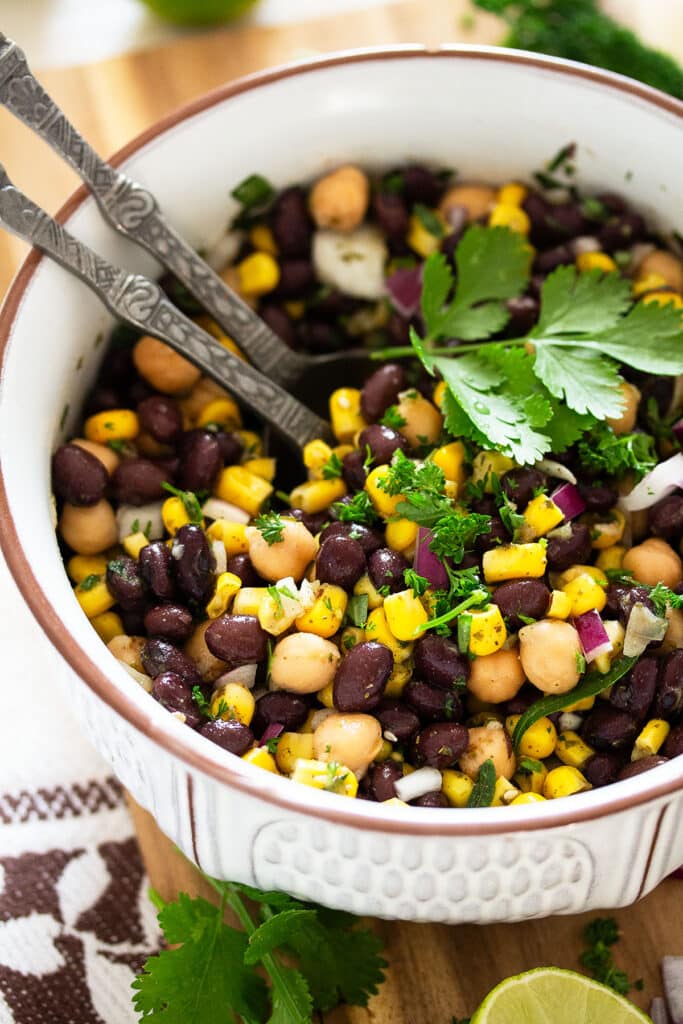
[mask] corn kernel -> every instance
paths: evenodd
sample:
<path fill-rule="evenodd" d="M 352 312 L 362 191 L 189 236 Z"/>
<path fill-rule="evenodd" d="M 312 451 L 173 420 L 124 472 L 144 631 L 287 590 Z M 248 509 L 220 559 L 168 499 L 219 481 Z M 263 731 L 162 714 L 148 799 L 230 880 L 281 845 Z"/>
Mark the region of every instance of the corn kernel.
<path fill-rule="evenodd" d="M 250 615 L 258 617 L 260 607 L 264 600 L 270 596 L 266 587 L 241 587 L 235 595 L 233 600 L 232 609 L 232 614 Z"/>
<path fill-rule="evenodd" d="M 246 458 L 255 458 L 263 455 L 263 442 L 261 436 L 254 431 L 242 429 L 238 429 L 233 432 L 241 442 Z"/>
<path fill-rule="evenodd" d="M 447 481 L 453 481 L 459 488 L 465 483 L 465 449 L 462 441 L 454 441 L 435 450 L 431 455 L 431 461 L 441 468 Z"/>
<path fill-rule="evenodd" d="M 416 214 L 410 216 L 409 227 L 406 239 L 409 246 L 417 253 L 425 259 L 434 252 L 438 251 L 440 247 L 440 236 L 434 234 L 424 225 L 422 220 Z M 430 211 L 433 215 L 445 229 L 445 222 L 441 216 L 435 211 Z"/>
<path fill-rule="evenodd" d="M 399 698 L 402 694 L 413 673 L 413 667 L 412 658 L 400 663 L 395 663 L 384 690 L 384 696 L 392 698 Z"/>
<path fill-rule="evenodd" d="M 626 523 L 625 516 L 620 510 L 615 508 L 606 515 L 601 515 L 595 518 L 591 518 L 588 523 L 591 535 L 591 546 L 597 550 L 606 550 L 622 541 Z"/>
<path fill-rule="evenodd" d="M 323 511 L 332 503 L 341 499 L 346 493 L 346 487 L 342 478 L 334 478 L 326 480 L 311 480 L 303 482 L 293 489 L 289 496 L 292 507 L 301 509 L 305 512 L 312 514 Z"/>
<path fill-rule="evenodd" d="M 606 603 L 606 592 L 603 586 L 589 574 L 585 573 L 579 575 L 567 583 L 562 589 L 571 602 L 571 616 L 578 616 L 592 610 L 602 611 Z"/>
<path fill-rule="evenodd" d="M 618 269 L 614 260 L 607 254 L 603 252 L 596 251 L 592 252 L 578 253 L 575 261 L 577 269 L 582 272 L 598 269 L 604 272 L 612 272 Z"/>
<path fill-rule="evenodd" d="M 588 781 L 577 768 L 566 765 L 550 770 L 545 780 L 543 794 L 548 799 L 554 799 L 572 795 L 593 788 Z"/>
<path fill-rule="evenodd" d="M 233 504 L 247 512 L 252 516 L 256 516 L 264 503 L 273 492 L 272 484 L 247 470 L 243 466 L 233 465 L 224 468 L 219 475 L 214 492 L 217 497 Z"/>
<path fill-rule="evenodd" d="M 303 449 L 303 460 L 304 464 L 309 471 L 309 479 L 323 479 L 323 468 L 329 461 L 332 456 L 332 450 L 329 445 L 321 439 L 314 439 L 306 444 Z"/>
<path fill-rule="evenodd" d="M 111 409 L 90 416 L 84 423 L 84 435 L 88 440 L 104 444 L 110 441 L 130 441 L 136 438 L 140 431 L 139 423 L 137 415 L 134 411 L 127 409 Z"/>
<path fill-rule="evenodd" d="M 182 499 L 177 496 L 171 496 L 165 500 L 162 506 L 161 513 L 163 523 L 166 530 L 171 536 L 175 535 L 181 527 L 191 523 L 191 518 Z"/>
<path fill-rule="evenodd" d="M 528 193 L 526 186 L 516 182 L 510 182 L 500 187 L 496 196 L 496 203 L 508 206 L 521 206 L 525 199 Z"/>
<path fill-rule="evenodd" d="M 548 770 L 542 762 L 536 762 L 532 771 L 530 768 L 530 762 L 528 761 L 523 765 L 519 764 L 518 769 L 514 776 L 515 783 L 520 790 L 525 793 L 533 793 L 538 795 L 542 794 L 544 785 Z"/>
<path fill-rule="evenodd" d="M 368 575 L 364 574 L 359 579 L 353 587 L 353 595 L 358 596 L 368 595 L 368 607 L 371 611 L 381 606 L 384 602 L 384 598 L 375 587 Z"/>
<path fill-rule="evenodd" d="M 380 486 L 389 473 L 389 465 L 380 465 L 371 470 L 366 480 L 365 489 L 369 495 L 377 512 L 386 519 L 393 517 L 397 514 L 397 506 L 405 500 L 404 495 L 390 495 Z"/>
<path fill-rule="evenodd" d="M 274 480 L 276 469 L 276 459 L 269 457 L 258 457 L 260 458 L 250 459 L 242 464 L 243 469 L 266 481 L 271 482 Z"/>
<path fill-rule="evenodd" d="M 278 252 L 276 241 L 270 228 L 265 224 L 256 224 L 251 229 L 249 233 L 249 239 L 255 250 L 267 253 L 272 256 L 277 256 Z"/>
<path fill-rule="evenodd" d="M 411 548 L 416 542 L 419 528 L 418 524 L 406 519 L 399 519 L 386 524 L 385 537 L 387 546 L 398 552 L 404 552 Z"/>
<path fill-rule="evenodd" d="M 546 615 L 550 618 L 566 620 L 571 615 L 571 603 L 570 599 L 563 591 L 557 590 L 553 590 L 551 596 L 551 603 Z"/>
<path fill-rule="evenodd" d="M 236 554 L 248 552 L 249 546 L 246 533 L 246 527 L 244 523 L 233 522 L 226 519 L 216 519 L 206 530 L 207 537 L 212 541 L 217 540 L 222 541 L 225 547 L 227 557 L 229 558 Z"/>
<path fill-rule="evenodd" d="M 636 278 L 632 285 L 632 293 L 635 299 L 648 292 L 655 291 L 667 286 L 667 280 L 660 274 L 656 273 L 652 273 L 641 277 Z"/>
<path fill-rule="evenodd" d="M 387 739 L 383 739 L 379 752 L 375 755 L 374 762 L 383 762 L 389 760 L 393 751 L 392 744 Z"/>
<path fill-rule="evenodd" d="M 138 558 L 142 549 L 149 544 L 149 540 L 143 531 L 138 531 L 123 538 L 122 545 L 127 555 L 136 559 Z"/>
<path fill-rule="evenodd" d="M 503 776 L 499 776 L 496 780 L 494 788 L 491 806 L 504 806 L 510 804 L 517 796 L 521 795 L 519 791 L 510 780 Z"/>
<path fill-rule="evenodd" d="M 235 720 L 247 726 L 251 723 L 255 709 L 255 699 L 250 689 L 237 683 L 227 683 L 213 693 L 210 710 L 212 715 L 223 720 Z"/>
<path fill-rule="evenodd" d="M 483 656 L 493 653 L 501 648 L 507 639 L 507 630 L 499 607 L 495 604 L 489 604 L 483 609 L 470 612 L 471 618 L 471 625 L 469 641 L 469 653 L 475 656 Z"/>
<path fill-rule="evenodd" d="M 314 788 L 328 791 L 351 797 L 356 797 L 358 786 L 357 778 L 347 767 L 336 762 L 326 762 L 318 760 L 298 758 L 291 778 L 295 781 Z"/>
<path fill-rule="evenodd" d="M 196 318 L 196 323 L 219 342 L 224 347 L 241 359 L 246 361 L 246 356 L 231 337 L 229 337 L 217 323 L 209 317 L 203 315 Z M 234 288 L 237 283 L 232 279 L 225 282 Z M 236 276 L 233 271 L 232 278 Z M 183 401 L 181 400 L 181 409 L 183 405 Z M 194 421 L 194 416 L 189 417 Z M 219 276 L 223 277 L 223 273 Z M 221 397 L 229 397 L 225 395 Z"/>
<path fill-rule="evenodd" d="M 526 544 L 511 544 L 499 546 L 486 551 L 483 557 L 483 569 L 486 582 L 491 583 L 520 578 L 537 578 L 544 575 L 547 563 L 545 540 Z"/>
<path fill-rule="evenodd" d="M 554 752 L 557 741 L 557 731 L 552 721 L 544 716 L 529 727 L 524 733 L 518 745 L 519 755 L 534 759 L 541 760 L 548 757 Z M 521 715 L 511 715 L 506 718 L 505 722 L 508 732 L 512 735 Z"/>
<path fill-rule="evenodd" d="M 399 639 L 394 635 L 389 626 L 383 606 L 373 609 L 369 614 L 365 629 L 365 633 L 367 641 L 375 641 L 383 644 L 389 648 L 393 654 L 395 663 L 405 662 L 412 655 L 413 644 Z"/>
<path fill-rule="evenodd" d="M 558 736 L 555 751 L 556 756 L 566 765 L 581 769 L 586 762 L 595 752 L 577 733 L 571 730 L 564 730 Z"/>
<path fill-rule="evenodd" d="M 334 435 L 339 443 L 348 443 L 352 442 L 356 434 L 367 426 L 361 412 L 361 391 L 356 388 L 344 387 L 336 390 L 330 395 L 329 402 L 330 419 Z"/>
<path fill-rule="evenodd" d="M 274 596 L 273 592 L 269 589 L 259 605 L 257 615 L 261 628 L 273 636 L 279 636 L 286 631 L 293 625 L 295 617 L 299 609 L 298 605 L 288 603 L 285 609 L 282 597 Z"/>
<path fill-rule="evenodd" d="M 236 574 L 229 572 L 223 572 L 217 577 L 215 592 L 213 596 L 206 607 L 207 616 L 211 619 L 215 619 L 226 612 L 232 599 L 241 587 L 242 583 L 241 579 Z"/>
<path fill-rule="evenodd" d="M 317 699 L 325 708 L 334 709 L 333 688 L 333 682 L 330 682 L 321 690 L 317 694 Z"/>
<path fill-rule="evenodd" d="M 530 791 L 521 793 L 511 801 L 510 806 L 531 804 L 538 802 L 543 802 L 547 799 L 543 795 Z"/>
<path fill-rule="evenodd" d="M 103 555 L 74 555 L 69 560 L 67 564 L 67 571 L 69 576 L 74 583 L 80 583 L 90 576 L 103 576 L 106 572 L 108 559 Z"/>
<path fill-rule="evenodd" d="M 683 297 L 677 293 L 672 291 L 663 291 L 657 291 L 649 292 L 642 300 L 643 304 L 655 303 L 659 306 L 673 305 L 677 309 L 683 309 Z"/>
<path fill-rule="evenodd" d="M 576 564 L 556 575 L 554 585 L 559 588 L 564 589 L 566 584 L 583 575 L 587 575 L 593 578 L 597 582 L 606 587 L 608 583 L 608 578 L 602 570 L 596 566 Z"/>
<path fill-rule="evenodd" d="M 443 412 L 443 404 L 447 390 L 447 386 L 446 382 L 442 380 L 436 386 L 433 391 L 432 400 L 435 406 Z"/>
<path fill-rule="evenodd" d="M 529 233 L 531 225 L 528 215 L 520 206 L 516 205 L 498 202 L 493 208 L 490 213 L 488 223 L 490 227 L 502 226 L 520 234 L 525 235 Z"/>
<path fill-rule="evenodd" d="M 660 719 L 651 719 L 645 725 L 636 739 L 631 755 L 631 761 L 635 761 L 657 754 L 669 735 L 671 727 L 668 721 Z"/>
<path fill-rule="evenodd" d="M 261 296 L 274 290 L 278 285 L 280 278 L 280 269 L 277 262 L 272 255 L 266 252 L 254 252 L 241 261 L 236 267 L 240 291 L 246 296 Z"/>
<path fill-rule="evenodd" d="M 202 408 L 196 420 L 197 427 L 203 427 L 209 424 L 215 424 L 225 431 L 232 431 L 242 426 L 241 414 L 238 406 L 230 397 L 211 400 Z"/>
<path fill-rule="evenodd" d="M 456 807 L 466 807 L 474 784 L 472 780 L 467 775 L 462 772 L 450 769 L 447 769 L 442 772 L 442 791 L 446 797 L 450 805 Z"/>
<path fill-rule="evenodd" d="M 385 599 L 383 606 L 388 625 L 392 633 L 398 640 L 411 641 L 421 637 L 421 628 L 428 620 L 428 616 L 423 605 L 411 588 L 400 592 L 388 595 Z"/>
<path fill-rule="evenodd" d="M 83 583 L 78 584 L 74 592 L 79 604 L 89 619 L 93 618 L 107 611 L 116 604 L 116 600 L 108 589 L 105 579 L 101 577 L 95 583 L 92 579 L 87 582 L 87 587 L 83 590 Z"/>
<path fill-rule="evenodd" d="M 551 498 L 545 495 L 539 495 L 528 502 L 523 514 L 524 520 L 524 525 L 522 529 L 522 540 L 527 541 L 532 541 L 547 534 L 564 519 L 564 514 Z"/>
<path fill-rule="evenodd" d="M 267 771 L 275 774 L 279 774 L 276 763 L 274 758 L 265 747 L 254 747 L 241 756 L 248 763 Z"/>
<path fill-rule="evenodd" d="M 591 696 L 575 702 L 564 707 L 564 712 L 571 713 L 573 712 L 584 711 L 592 709 L 595 704 L 596 696 Z"/>
<path fill-rule="evenodd" d="M 313 759 L 313 733 L 283 732 L 278 739 L 277 747 L 275 755 L 276 764 L 280 772 L 287 775 L 291 774 L 295 769 L 296 761 L 300 758 Z"/>
<path fill-rule="evenodd" d="M 326 639 L 332 636 L 339 631 L 345 615 L 348 602 L 348 596 L 342 588 L 325 582 L 321 587 L 313 606 L 295 619 L 295 626 L 300 631 L 314 634 Z"/>
<path fill-rule="evenodd" d="M 513 459 L 498 452 L 480 451 L 473 460 L 471 477 L 473 484 L 485 480 L 485 493 L 493 493 L 492 474 L 500 477 L 506 472 L 517 466 Z"/>
<path fill-rule="evenodd" d="M 353 626 L 347 626 L 340 635 L 339 646 L 342 653 L 346 653 L 359 643 L 364 642 L 365 636 L 364 629 Z"/>
<path fill-rule="evenodd" d="M 603 674 L 607 673 L 611 666 L 612 661 L 622 653 L 624 644 L 625 630 L 621 623 L 616 620 L 604 620 L 603 624 L 612 645 L 611 650 L 607 651 L 595 658 L 592 664 L 593 668 Z"/>
<path fill-rule="evenodd" d="M 106 611 L 91 618 L 91 624 L 106 645 L 115 637 L 125 634 L 125 629 L 119 615 L 112 611 Z"/>
<path fill-rule="evenodd" d="M 626 549 L 623 545 L 615 544 L 607 548 L 601 550 L 596 560 L 596 566 L 605 573 L 608 570 L 617 570 L 621 568 Z"/>

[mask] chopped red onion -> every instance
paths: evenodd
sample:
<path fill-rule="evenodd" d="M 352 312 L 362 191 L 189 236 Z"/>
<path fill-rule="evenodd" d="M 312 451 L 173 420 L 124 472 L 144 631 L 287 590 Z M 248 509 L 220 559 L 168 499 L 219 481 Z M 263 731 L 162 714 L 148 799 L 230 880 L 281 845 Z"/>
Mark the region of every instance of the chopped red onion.
<path fill-rule="evenodd" d="M 575 485 L 577 484 L 577 479 L 573 472 L 566 466 L 556 460 L 548 459 L 541 459 L 535 463 L 535 468 L 554 478 L 564 480 Z"/>
<path fill-rule="evenodd" d="M 666 1003 L 664 999 L 660 997 L 657 997 L 652 1000 L 649 1013 L 652 1020 L 652 1024 L 671 1024 L 671 1019 L 668 1013 Z"/>
<path fill-rule="evenodd" d="M 619 503 L 624 510 L 630 512 L 637 511 L 648 508 L 680 487 L 683 480 L 683 453 L 678 453 L 659 464 L 636 485 L 629 494 L 622 497 Z"/>
<path fill-rule="evenodd" d="M 266 728 L 260 739 L 260 743 L 264 744 L 269 740 L 279 737 L 285 730 L 284 725 L 277 723 L 270 723 Z"/>
<path fill-rule="evenodd" d="M 601 245 L 598 239 L 593 236 L 577 236 L 569 242 L 568 246 L 574 257 L 586 253 L 597 252 L 601 250 Z"/>
<path fill-rule="evenodd" d="M 626 657 L 636 657 L 641 655 L 652 641 L 658 642 L 662 640 L 666 632 L 668 624 L 666 619 L 658 617 L 644 604 L 637 602 L 630 612 L 624 637 L 623 652 Z"/>
<path fill-rule="evenodd" d="M 574 625 L 578 633 L 587 663 L 592 662 L 602 654 L 610 652 L 613 646 L 598 611 L 593 609 L 574 619 Z"/>
<path fill-rule="evenodd" d="M 429 528 L 419 527 L 418 532 L 414 558 L 414 569 L 420 575 L 429 580 L 430 584 L 437 589 L 448 589 L 449 583 L 448 573 L 442 561 L 430 548 L 433 537 L 433 532 Z"/>
<path fill-rule="evenodd" d="M 394 788 L 399 799 L 408 802 L 426 794 L 441 789 L 442 783 L 441 773 L 437 769 L 430 767 L 423 767 L 395 781 Z"/>
<path fill-rule="evenodd" d="M 568 482 L 558 487 L 550 496 L 551 499 L 563 513 L 566 520 L 571 520 L 584 512 L 586 508 L 586 504 L 575 485 Z"/>
<path fill-rule="evenodd" d="M 669 1015 L 673 1024 L 683 1024 L 683 956 L 664 956 L 661 962 L 661 968 L 665 998 Z"/>
<path fill-rule="evenodd" d="M 422 265 L 409 268 L 399 268 L 385 280 L 385 285 L 393 306 L 404 318 L 411 318 L 418 310 L 422 291 Z"/>

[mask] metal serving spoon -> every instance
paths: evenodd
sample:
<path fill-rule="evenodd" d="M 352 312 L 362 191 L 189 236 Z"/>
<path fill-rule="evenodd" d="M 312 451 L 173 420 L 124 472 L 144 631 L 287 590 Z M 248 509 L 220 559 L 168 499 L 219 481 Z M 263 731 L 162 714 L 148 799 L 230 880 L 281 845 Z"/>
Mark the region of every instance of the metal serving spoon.
<path fill-rule="evenodd" d="M 115 229 L 147 250 L 183 284 L 213 318 L 238 344 L 252 362 L 272 380 L 288 389 L 299 383 L 296 393 L 307 400 L 319 396 L 326 383 L 342 365 L 347 369 L 350 360 L 367 360 L 367 353 L 360 348 L 316 356 L 293 352 L 238 295 L 234 293 L 167 221 L 152 193 L 100 158 L 75 128 L 33 75 L 22 50 L 0 32 L 0 103 L 56 150 L 75 170 L 93 194 L 104 217 Z"/>
<path fill-rule="evenodd" d="M 37 247 L 90 287 L 114 315 L 143 333 L 153 335 L 190 360 L 206 374 L 229 391 L 300 451 L 303 445 L 317 437 L 330 438 L 330 425 L 272 380 L 227 349 L 174 306 L 157 283 L 139 274 L 133 274 L 109 262 L 74 237 L 61 225 L 14 186 L 0 164 L 0 225 Z"/>

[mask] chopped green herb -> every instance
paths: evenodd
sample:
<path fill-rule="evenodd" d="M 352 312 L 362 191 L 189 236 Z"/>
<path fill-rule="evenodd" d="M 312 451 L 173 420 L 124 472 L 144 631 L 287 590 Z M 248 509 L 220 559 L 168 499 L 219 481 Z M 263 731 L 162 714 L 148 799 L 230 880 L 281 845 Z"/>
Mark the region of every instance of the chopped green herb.
<path fill-rule="evenodd" d="M 266 749 L 271 755 L 275 755 L 277 751 L 280 739 L 279 735 L 278 737 L 270 737 L 266 742 Z"/>
<path fill-rule="evenodd" d="M 343 464 L 337 453 L 333 452 L 332 453 L 327 461 L 322 467 L 322 475 L 324 479 L 332 479 L 341 477 L 343 472 Z"/>
<path fill-rule="evenodd" d="M 101 581 L 101 577 L 97 574 L 88 574 L 78 585 L 78 590 L 87 592 L 91 590 Z"/>
<path fill-rule="evenodd" d="M 358 594 L 351 597 L 347 603 L 346 618 L 353 626 L 363 629 L 367 622 L 368 615 L 369 599 L 367 594 Z"/>
<path fill-rule="evenodd" d="M 387 427 L 398 431 L 402 427 L 406 425 L 407 420 L 400 414 L 396 405 L 390 405 L 386 410 L 380 420 L 380 424 Z"/>
<path fill-rule="evenodd" d="M 273 512 L 268 512 L 258 516 L 254 521 L 254 525 L 261 533 L 268 546 L 282 542 L 285 524 L 280 514 Z"/>
<path fill-rule="evenodd" d="M 581 675 L 586 671 L 586 660 L 583 654 L 577 651 L 575 654 L 575 660 L 577 672 Z"/>
<path fill-rule="evenodd" d="M 467 802 L 466 806 L 470 808 L 491 806 L 494 794 L 496 779 L 496 771 L 494 763 L 492 759 L 488 758 L 480 767 L 477 779 L 473 787 Z"/>
<path fill-rule="evenodd" d="M 580 207 L 583 214 L 589 219 L 597 221 L 602 221 L 608 219 L 609 215 L 609 211 L 603 202 L 595 197 L 585 197 L 581 202 Z"/>
<path fill-rule="evenodd" d="M 201 714 L 211 719 L 214 717 L 211 712 L 211 703 L 207 698 L 199 685 L 192 686 L 192 696 L 193 700 Z"/>
<path fill-rule="evenodd" d="M 424 229 L 433 236 L 439 239 L 443 238 L 445 234 L 445 229 L 443 224 L 435 212 L 428 207 L 420 203 L 416 203 L 413 207 L 413 212 Z"/>
<path fill-rule="evenodd" d="M 664 617 L 668 607 L 675 609 L 679 609 L 683 607 L 683 597 L 677 594 L 661 582 L 650 590 L 649 595 L 654 607 L 656 616 Z"/>
<path fill-rule="evenodd" d="M 525 774 L 529 774 L 540 773 L 544 771 L 544 766 L 542 762 L 530 757 L 521 757 L 518 763 L 517 770 Z"/>
<path fill-rule="evenodd" d="M 404 570 L 404 580 L 406 587 L 412 589 L 416 597 L 421 597 L 430 586 L 430 580 L 418 574 L 413 568 Z"/>
<path fill-rule="evenodd" d="M 119 454 L 125 452 L 127 446 L 125 441 L 121 439 L 111 439 L 106 442 L 108 447 L 115 452 Z"/>
<path fill-rule="evenodd" d="M 350 502 L 335 502 L 333 506 L 335 512 L 340 522 L 354 522 L 366 525 L 371 525 L 377 521 L 378 517 L 369 495 L 366 491 L 360 491 L 354 495 Z"/>
<path fill-rule="evenodd" d="M 584 468 L 602 477 L 620 477 L 631 472 L 639 479 L 646 475 L 658 462 L 654 438 L 646 433 L 636 433 L 616 435 L 610 426 L 602 422 L 597 424 L 578 442 L 577 451 L 580 462 Z"/>
<path fill-rule="evenodd" d="M 270 585 L 266 588 L 268 593 L 276 605 L 276 616 L 280 619 L 284 613 L 282 601 L 282 596 L 279 589 L 276 585 Z"/>
<path fill-rule="evenodd" d="M 614 918 L 597 918 L 587 924 L 583 930 L 583 938 L 586 948 L 579 954 L 579 962 L 586 968 L 593 979 L 608 986 L 621 995 L 626 995 L 632 989 L 642 990 L 643 980 L 631 981 L 626 972 L 616 968 L 612 951 L 612 947 L 619 941 L 620 935 L 617 923 Z"/>
<path fill-rule="evenodd" d="M 231 196 L 247 210 L 251 210 L 257 207 L 265 207 L 275 195 L 275 191 L 272 185 L 260 174 L 254 174 L 247 177 L 232 190 Z"/>
<path fill-rule="evenodd" d="M 382 177 L 380 185 L 381 191 L 397 194 L 401 193 L 404 187 L 404 175 L 400 172 L 394 172 Z"/>
<path fill-rule="evenodd" d="M 181 499 L 183 504 L 192 524 L 203 525 L 203 518 L 200 504 L 195 493 L 179 489 L 167 482 L 162 482 L 162 488 L 171 494 Z"/>
<path fill-rule="evenodd" d="M 326 609 L 332 614 L 334 610 L 331 599 L 328 597 L 323 598 L 323 604 Z"/>

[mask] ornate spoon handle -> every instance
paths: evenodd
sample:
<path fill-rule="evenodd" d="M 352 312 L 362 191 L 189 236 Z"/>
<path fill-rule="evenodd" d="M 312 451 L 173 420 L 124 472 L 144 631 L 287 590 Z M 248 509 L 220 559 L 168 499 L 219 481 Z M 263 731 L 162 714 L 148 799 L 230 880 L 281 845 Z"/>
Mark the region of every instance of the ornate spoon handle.
<path fill-rule="evenodd" d="M 105 218 L 119 231 L 149 251 L 177 277 L 228 334 L 234 337 L 249 358 L 265 374 L 285 387 L 291 387 L 302 375 L 308 363 L 306 357 L 293 352 L 243 300 L 234 293 L 167 221 L 152 193 L 101 159 L 70 122 L 32 74 L 23 51 L 0 32 L 0 103 L 54 148 L 76 171 L 92 192 Z"/>
<path fill-rule="evenodd" d="M 132 274 L 110 263 L 75 238 L 51 217 L 16 188 L 0 164 L 0 225 L 33 244 L 87 284 L 116 316 L 144 333 L 153 335 L 189 359 L 205 373 L 227 389 L 298 449 L 315 437 L 329 437 L 329 425 L 273 381 L 229 351 L 178 310 L 167 298 L 158 284 L 138 274 Z"/>

